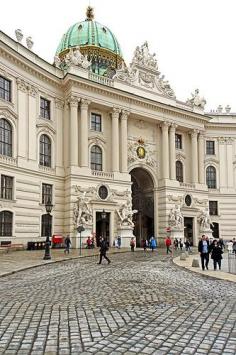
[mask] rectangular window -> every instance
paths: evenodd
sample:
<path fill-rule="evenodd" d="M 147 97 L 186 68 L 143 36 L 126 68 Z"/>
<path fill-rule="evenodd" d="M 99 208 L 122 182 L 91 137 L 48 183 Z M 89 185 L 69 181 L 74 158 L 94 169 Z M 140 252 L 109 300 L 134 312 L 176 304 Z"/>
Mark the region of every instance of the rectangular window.
<path fill-rule="evenodd" d="M 46 204 L 50 199 L 51 204 L 52 202 L 52 193 L 53 185 L 49 184 L 44 184 L 43 182 L 42 187 L 42 204 Z"/>
<path fill-rule="evenodd" d="M 11 200 L 13 199 L 13 177 L 8 176 L 4 175 L 1 175 L 1 198 Z"/>
<path fill-rule="evenodd" d="M 182 149 L 182 135 L 178 134 L 175 134 L 175 145 L 176 149 Z"/>
<path fill-rule="evenodd" d="M 215 141 L 211 141 L 207 140 L 206 143 L 206 154 L 209 155 L 215 155 Z"/>
<path fill-rule="evenodd" d="M 218 215 L 218 201 L 209 201 L 209 214 L 212 215 Z"/>
<path fill-rule="evenodd" d="M 92 113 L 91 114 L 91 129 L 97 131 L 101 132 L 102 127 L 101 126 L 101 116 L 100 114 Z"/>
<path fill-rule="evenodd" d="M 49 119 L 50 121 L 50 101 L 44 98 L 40 97 L 40 116 L 46 119 Z"/>
<path fill-rule="evenodd" d="M 11 102 L 11 81 L 8 80 L 3 77 L 0 76 L 0 98 L 1 98 L 7 101 Z"/>

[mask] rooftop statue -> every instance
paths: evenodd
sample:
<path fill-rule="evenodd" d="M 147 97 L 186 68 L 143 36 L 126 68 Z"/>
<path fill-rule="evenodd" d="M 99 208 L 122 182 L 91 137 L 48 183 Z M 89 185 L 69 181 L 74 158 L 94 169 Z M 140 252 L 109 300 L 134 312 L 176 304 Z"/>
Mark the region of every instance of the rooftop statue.
<path fill-rule="evenodd" d="M 56 67 L 63 69 L 65 69 L 73 65 L 87 69 L 91 64 L 89 60 L 88 62 L 87 55 L 84 56 L 80 51 L 80 50 L 77 46 L 77 48 L 73 50 L 71 47 L 69 51 L 62 60 L 57 56 L 54 57 L 54 63 Z"/>
<path fill-rule="evenodd" d="M 199 93 L 199 89 L 195 89 L 195 92 L 190 94 L 193 96 L 189 99 L 187 99 L 186 103 L 190 106 L 194 107 L 194 106 L 204 109 L 206 102 L 206 101 L 204 97 L 200 97 Z"/>
<path fill-rule="evenodd" d="M 158 69 L 157 65 L 157 61 L 155 58 L 156 54 L 155 53 L 151 54 L 149 51 L 148 43 L 146 40 L 143 45 L 141 47 L 137 46 L 134 53 L 133 62 L 134 63 L 144 66 L 148 67 L 148 68 L 157 70 Z"/>

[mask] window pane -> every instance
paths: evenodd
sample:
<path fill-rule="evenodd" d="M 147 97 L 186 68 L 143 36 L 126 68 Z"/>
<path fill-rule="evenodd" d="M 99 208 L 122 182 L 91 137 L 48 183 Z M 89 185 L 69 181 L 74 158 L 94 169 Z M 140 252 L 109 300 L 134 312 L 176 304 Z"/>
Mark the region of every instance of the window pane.
<path fill-rule="evenodd" d="M 216 188 L 216 170 L 213 166 L 209 166 L 206 170 L 206 183 L 209 189 L 210 188 Z"/>
<path fill-rule="evenodd" d="M 8 121 L 2 118 L 0 120 L 0 154 L 10 156 L 12 156 L 12 128 Z"/>
<path fill-rule="evenodd" d="M 5 176 L 6 175 L 1 175 L 1 198 L 12 200 L 13 198 L 13 177 Z"/>
<path fill-rule="evenodd" d="M 48 201 L 49 199 L 52 203 L 52 185 L 50 184 L 42 184 L 42 204 L 46 204 Z"/>
<path fill-rule="evenodd" d="M 101 115 L 93 113 L 91 115 L 91 129 L 97 131 L 101 131 Z"/>
<path fill-rule="evenodd" d="M 179 134 L 175 134 L 175 145 L 177 149 L 182 149 L 182 136 Z"/>
<path fill-rule="evenodd" d="M 91 169 L 93 170 L 97 170 L 102 171 L 102 151 L 100 147 L 98 146 L 93 146 L 91 149 Z"/>
<path fill-rule="evenodd" d="M 0 236 L 12 236 L 12 230 L 13 214 L 11 212 L 7 211 L 2 211 L 0 214 Z"/>
<path fill-rule="evenodd" d="M 42 135 L 40 138 L 40 154 L 39 161 L 40 165 L 47 166 L 47 167 L 51 167 L 51 143 L 50 138 L 46 135 Z"/>
<path fill-rule="evenodd" d="M 215 153 L 215 142 L 213 141 L 206 141 L 206 154 L 209 155 L 214 155 Z"/>
<path fill-rule="evenodd" d="M 180 182 L 183 182 L 183 164 L 179 161 L 177 161 L 176 164 L 176 180 Z"/>
<path fill-rule="evenodd" d="M 2 77 L 0 77 L 0 98 L 5 99 L 3 100 L 11 101 L 11 81 L 8 80 Z"/>
<path fill-rule="evenodd" d="M 40 116 L 47 119 L 50 119 L 50 101 L 41 97 L 40 100 Z"/>
<path fill-rule="evenodd" d="M 212 215 L 218 215 L 218 201 L 209 201 L 209 214 Z"/>

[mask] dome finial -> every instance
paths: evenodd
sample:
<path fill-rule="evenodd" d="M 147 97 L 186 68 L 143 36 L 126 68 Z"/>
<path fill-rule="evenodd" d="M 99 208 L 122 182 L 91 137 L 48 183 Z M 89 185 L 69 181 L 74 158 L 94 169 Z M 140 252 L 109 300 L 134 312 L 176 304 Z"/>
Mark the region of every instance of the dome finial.
<path fill-rule="evenodd" d="M 87 16 L 86 20 L 88 21 L 92 21 L 94 18 L 94 11 L 93 13 L 94 9 L 90 6 L 88 6 L 86 12 L 86 16 Z"/>

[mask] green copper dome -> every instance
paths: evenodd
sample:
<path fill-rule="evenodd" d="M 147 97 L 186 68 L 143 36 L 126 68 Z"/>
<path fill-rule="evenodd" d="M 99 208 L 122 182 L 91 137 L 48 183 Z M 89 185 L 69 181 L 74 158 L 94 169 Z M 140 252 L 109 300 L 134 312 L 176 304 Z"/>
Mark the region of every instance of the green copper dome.
<path fill-rule="evenodd" d="M 68 52 L 76 50 L 79 48 L 81 54 L 85 56 L 91 64 L 90 69 L 93 73 L 106 76 L 111 77 L 115 74 L 117 68 L 122 67 L 123 60 L 121 50 L 118 41 L 114 35 L 107 27 L 102 25 L 94 20 L 93 8 L 89 6 L 86 13 L 87 17 L 85 21 L 79 22 L 70 27 L 61 40 L 56 52 L 56 56 L 62 61 L 66 58 Z"/>
<path fill-rule="evenodd" d="M 117 55 L 122 56 L 121 50 L 118 42 L 116 38 L 112 32 L 108 28 L 93 20 L 84 20 L 86 21 L 79 22 L 70 27 L 66 33 L 63 36 L 55 54 L 59 55 L 66 50 L 72 47 L 77 47 L 94 46 L 108 50 L 112 52 Z"/>

